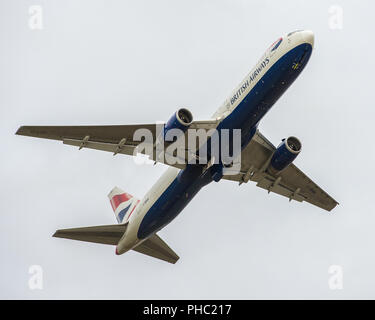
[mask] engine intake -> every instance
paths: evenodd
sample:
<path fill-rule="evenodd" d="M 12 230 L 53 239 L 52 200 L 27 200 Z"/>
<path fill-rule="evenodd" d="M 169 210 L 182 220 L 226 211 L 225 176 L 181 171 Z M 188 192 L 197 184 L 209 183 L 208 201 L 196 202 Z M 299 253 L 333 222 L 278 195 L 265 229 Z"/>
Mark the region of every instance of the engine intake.
<path fill-rule="evenodd" d="M 301 142 L 297 138 L 292 136 L 282 140 L 281 144 L 279 145 L 274 153 L 269 166 L 268 171 L 273 174 L 281 171 L 293 162 L 301 150 L 302 146 Z"/>
<path fill-rule="evenodd" d="M 193 120 L 193 118 L 192 114 L 188 109 L 184 108 L 180 108 L 180 109 L 176 111 L 166 124 L 164 130 L 164 137 L 166 137 L 166 135 L 170 130 L 174 129 L 178 129 L 185 133 L 188 128 L 189 128 Z"/>

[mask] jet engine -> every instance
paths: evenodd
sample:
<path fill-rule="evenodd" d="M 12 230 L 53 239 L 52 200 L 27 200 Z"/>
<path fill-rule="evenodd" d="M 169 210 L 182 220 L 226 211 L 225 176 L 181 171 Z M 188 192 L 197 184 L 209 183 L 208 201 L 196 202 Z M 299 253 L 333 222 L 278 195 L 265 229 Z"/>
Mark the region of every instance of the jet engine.
<path fill-rule="evenodd" d="M 164 136 L 165 138 L 169 130 L 176 129 L 178 129 L 184 132 L 189 128 L 193 120 L 193 118 L 192 114 L 188 109 L 184 108 L 180 108 L 180 109 L 176 111 L 166 124 L 164 130 Z"/>
<path fill-rule="evenodd" d="M 289 137 L 282 140 L 281 144 L 277 148 L 272 157 L 268 169 L 268 171 L 272 174 L 278 173 L 284 169 L 293 162 L 301 150 L 302 145 L 300 141 L 295 137 Z"/>

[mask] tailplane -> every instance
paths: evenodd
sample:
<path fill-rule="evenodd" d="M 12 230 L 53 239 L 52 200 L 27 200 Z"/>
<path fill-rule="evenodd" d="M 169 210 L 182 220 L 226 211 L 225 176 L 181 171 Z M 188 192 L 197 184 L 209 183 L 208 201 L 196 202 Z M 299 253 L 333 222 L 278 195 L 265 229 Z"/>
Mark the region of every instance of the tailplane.
<path fill-rule="evenodd" d="M 127 222 L 133 212 L 140 201 L 140 200 L 125 192 L 118 187 L 114 187 L 108 195 L 112 207 L 116 217 L 118 223 L 122 223 Z"/>
<path fill-rule="evenodd" d="M 108 195 L 117 220 L 119 224 L 65 229 L 57 230 L 53 236 L 60 238 L 90 242 L 117 246 L 120 240 L 126 236 L 126 231 L 128 227 L 130 217 L 133 212 L 140 201 L 136 198 L 117 187 L 115 187 Z M 142 254 L 174 264 L 178 261 L 179 257 L 156 233 L 136 246 L 133 250 Z"/>
<path fill-rule="evenodd" d="M 66 229 L 57 230 L 53 236 L 54 237 L 83 241 L 104 244 L 113 245 L 117 245 L 117 244 L 125 233 L 128 224 L 122 224 L 120 225 L 106 225 L 100 226 L 86 227 Z"/>
<path fill-rule="evenodd" d="M 146 255 L 174 264 L 179 260 L 179 257 L 156 233 L 149 238 L 133 249 L 133 250 Z"/>
<path fill-rule="evenodd" d="M 109 225 L 65 229 L 57 230 L 53 236 L 53 237 L 97 243 L 111 245 L 117 245 L 124 235 L 128 226 L 128 222 L 123 224 Z M 134 248 L 133 250 L 142 254 L 174 264 L 179 260 L 179 256 L 157 235 L 155 234 Z"/>

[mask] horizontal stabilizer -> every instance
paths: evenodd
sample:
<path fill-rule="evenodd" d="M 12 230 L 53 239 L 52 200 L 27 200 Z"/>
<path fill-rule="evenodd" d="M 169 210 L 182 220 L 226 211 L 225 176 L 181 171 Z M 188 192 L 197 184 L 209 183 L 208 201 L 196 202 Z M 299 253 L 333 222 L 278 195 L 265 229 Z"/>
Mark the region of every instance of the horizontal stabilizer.
<path fill-rule="evenodd" d="M 75 240 L 98 243 L 102 244 L 117 245 L 119 241 L 122 237 L 127 228 L 127 224 L 118 224 L 114 225 L 110 225 L 87 227 L 76 228 L 57 230 L 53 236 L 54 237 L 63 238 Z"/>
<path fill-rule="evenodd" d="M 155 234 L 149 238 L 133 249 L 133 250 L 146 255 L 174 264 L 178 261 L 179 257 L 158 235 Z"/>

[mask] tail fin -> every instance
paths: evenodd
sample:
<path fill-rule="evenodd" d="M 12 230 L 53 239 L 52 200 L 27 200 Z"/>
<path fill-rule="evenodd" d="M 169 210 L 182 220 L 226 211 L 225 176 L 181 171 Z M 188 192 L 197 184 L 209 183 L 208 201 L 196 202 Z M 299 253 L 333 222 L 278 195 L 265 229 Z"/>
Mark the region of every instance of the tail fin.
<path fill-rule="evenodd" d="M 125 192 L 119 188 L 115 186 L 111 191 L 108 196 L 109 199 L 114 212 L 118 223 L 123 223 L 127 221 L 135 209 L 140 200 Z"/>

